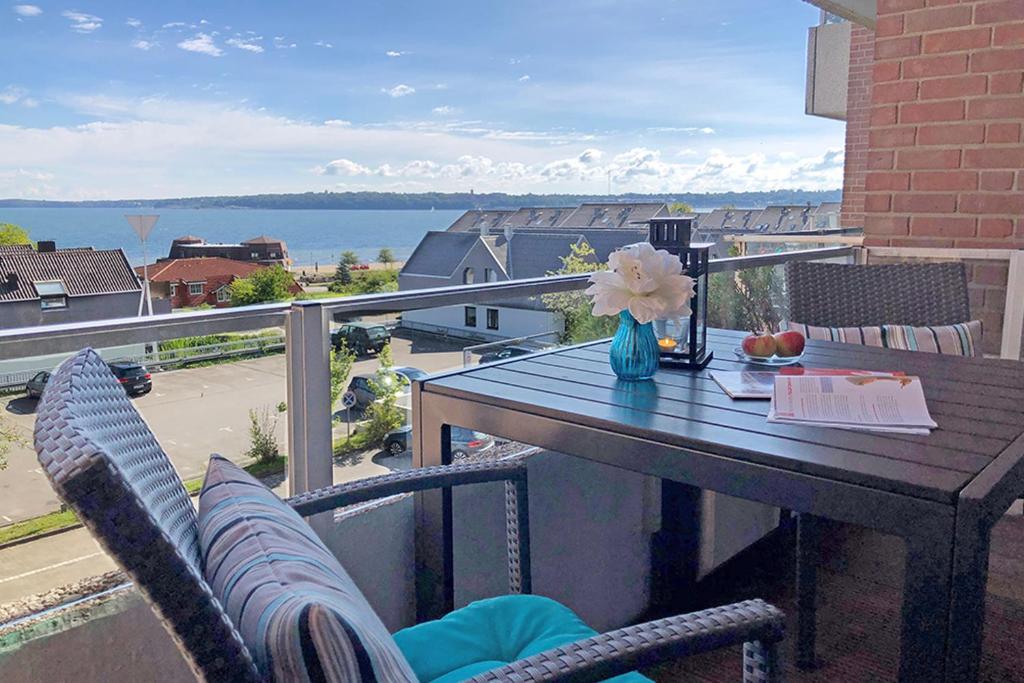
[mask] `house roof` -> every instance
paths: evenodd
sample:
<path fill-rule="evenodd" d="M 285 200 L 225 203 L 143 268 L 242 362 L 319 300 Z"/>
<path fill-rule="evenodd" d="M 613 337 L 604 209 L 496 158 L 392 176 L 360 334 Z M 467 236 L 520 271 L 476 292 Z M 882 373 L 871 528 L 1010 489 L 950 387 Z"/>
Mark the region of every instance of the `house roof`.
<path fill-rule="evenodd" d="M 518 209 L 505 218 L 500 227 L 511 227 L 515 228 L 532 227 L 550 228 L 559 226 L 576 209 L 573 207 L 528 207 Z"/>
<path fill-rule="evenodd" d="M 205 241 L 203 238 L 193 235 L 183 235 L 185 236 L 178 237 L 173 240 L 173 242 L 184 243 L 202 243 Z"/>
<path fill-rule="evenodd" d="M 545 276 L 549 273 L 559 270 L 563 265 L 561 258 L 571 253 L 571 246 L 583 240 L 582 234 L 568 232 L 552 233 L 543 233 L 532 231 L 525 231 L 513 234 L 507 245 L 508 274 L 511 279 L 519 279 Z"/>
<path fill-rule="evenodd" d="M 20 244 L 18 245 L 0 245 L 0 255 L 8 253 L 22 253 L 28 251 L 32 251 L 31 245 L 24 245 Z"/>
<path fill-rule="evenodd" d="M 256 263 L 235 260 L 219 257 L 200 257 L 192 258 L 163 260 L 149 266 L 149 279 L 153 282 L 197 282 L 216 278 L 245 277 L 265 266 Z M 140 277 L 143 273 L 143 269 L 140 265 L 134 270 Z"/>
<path fill-rule="evenodd" d="M 479 234 L 463 232 L 428 231 L 407 260 L 401 271 L 402 274 L 440 276 L 446 277 L 451 275 L 470 249 L 480 237 Z"/>
<path fill-rule="evenodd" d="M 644 222 L 655 217 L 668 216 L 669 212 L 666 204 L 653 202 L 651 203 L 583 203 L 560 223 L 560 227 L 573 228 L 623 228 L 632 223 Z"/>
<path fill-rule="evenodd" d="M 451 232 L 480 231 L 481 227 L 485 226 L 490 229 L 498 228 L 514 211 L 512 210 L 467 210 L 446 229 Z"/>
<path fill-rule="evenodd" d="M 60 281 L 69 297 L 140 291 L 141 285 L 121 249 L 96 251 L 90 248 L 75 248 L 40 253 L 33 249 L 7 250 L 0 252 L 0 302 L 37 300 L 39 296 L 33 283 Z M 16 275 L 16 282 L 12 282 L 11 273 Z"/>
<path fill-rule="evenodd" d="M 264 244 L 285 244 L 282 240 L 264 235 L 259 236 L 246 240 L 241 243 L 247 245 Z"/>
<path fill-rule="evenodd" d="M 621 247 L 639 242 L 647 242 L 649 232 L 645 229 L 608 229 L 606 230 L 588 230 L 580 231 L 581 235 L 594 250 L 596 261 L 606 263 L 610 254 Z"/>

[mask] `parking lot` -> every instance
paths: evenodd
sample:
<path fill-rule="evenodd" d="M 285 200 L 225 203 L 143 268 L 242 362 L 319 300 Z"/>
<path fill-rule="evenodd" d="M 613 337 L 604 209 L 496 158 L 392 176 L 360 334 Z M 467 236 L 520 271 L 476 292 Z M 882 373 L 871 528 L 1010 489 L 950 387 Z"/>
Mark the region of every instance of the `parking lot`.
<path fill-rule="evenodd" d="M 183 479 L 203 476 L 210 453 L 218 453 L 233 459 L 242 459 L 248 446 L 249 410 L 268 405 L 272 410 L 285 399 L 285 356 L 279 354 L 217 365 L 154 373 L 152 393 L 132 400 L 167 452 Z M 56 510 L 60 504 L 39 466 L 31 445 L 15 446 L 8 458 L 8 467 L 0 472 L 0 525 Z M 431 373 L 460 365 L 462 361 L 461 344 L 432 337 L 416 337 L 393 338 L 392 349 L 395 365 L 415 366 Z M 30 443 L 35 416 L 35 402 L 21 395 L 5 399 L 2 405 L 6 417 Z M 373 373 L 378 365 L 375 357 L 365 357 L 354 364 L 351 374 Z M 341 465 L 359 468 L 368 464 L 376 453 L 350 455 Z M 286 447 L 285 416 L 281 414 L 277 428 L 282 449 Z"/>

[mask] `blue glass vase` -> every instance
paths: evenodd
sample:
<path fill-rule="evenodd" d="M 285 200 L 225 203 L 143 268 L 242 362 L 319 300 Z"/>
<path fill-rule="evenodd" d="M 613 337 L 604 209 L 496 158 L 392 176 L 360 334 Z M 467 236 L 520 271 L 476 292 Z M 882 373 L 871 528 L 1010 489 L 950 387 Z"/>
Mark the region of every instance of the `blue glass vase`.
<path fill-rule="evenodd" d="M 620 312 L 620 324 L 612 342 L 609 354 L 611 368 L 620 379 L 628 381 L 636 381 L 649 379 L 654 376 L 658 368 L 659 356 L 659 348 L 652 323 L 641 324 L 627 311 Z"/>

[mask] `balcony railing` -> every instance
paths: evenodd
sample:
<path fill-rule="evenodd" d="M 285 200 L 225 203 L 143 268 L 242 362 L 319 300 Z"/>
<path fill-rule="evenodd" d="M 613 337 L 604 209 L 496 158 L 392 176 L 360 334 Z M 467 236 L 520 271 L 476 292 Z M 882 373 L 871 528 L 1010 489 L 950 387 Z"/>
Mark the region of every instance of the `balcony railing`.
<path fill-rule="evenodd" d="M 495 303 L 520 298 L 586 288 L 589 274 L 576 274 L 325 299 L 266 304 L 244 307 L 67 324 L 0 330 L 0 360 L 73 352 L 87 346 L 98 347 L 156 342 L 183 337 L 249 331 L 282 325 L 286 329 L 288 470 L 289 491 L 293 495 L 333 484 L 329 368 L 329 324 L 331 319 L 342 320 L 364 316 L 467 304 Z M 710 265 L 711 272 L 725 272 L 782 264 L 789 261 L 849 258 L 854 254 L 851 247 L 833 247 L 713 260 Z"/>

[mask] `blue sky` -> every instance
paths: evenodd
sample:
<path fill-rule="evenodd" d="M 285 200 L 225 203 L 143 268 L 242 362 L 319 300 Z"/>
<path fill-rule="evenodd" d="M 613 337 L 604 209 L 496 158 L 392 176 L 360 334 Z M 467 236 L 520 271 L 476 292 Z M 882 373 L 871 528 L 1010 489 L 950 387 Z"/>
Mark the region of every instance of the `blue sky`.
<path fill-rule="evenodd" d="M 84 199 L 371 189 L 409 191 L 605 192 L 611 177 L 613 191 L 686 192 L 788 188 L 831 189 L 841 186 L 843 124 L 803 115 L 807 27 L 817 23 L 817 10 L 801 0 L 441 0 L 433 1 L 152 3 L 77 1 L 73 3 L 11 3 L 0 10 L 0 197 Z"/>

